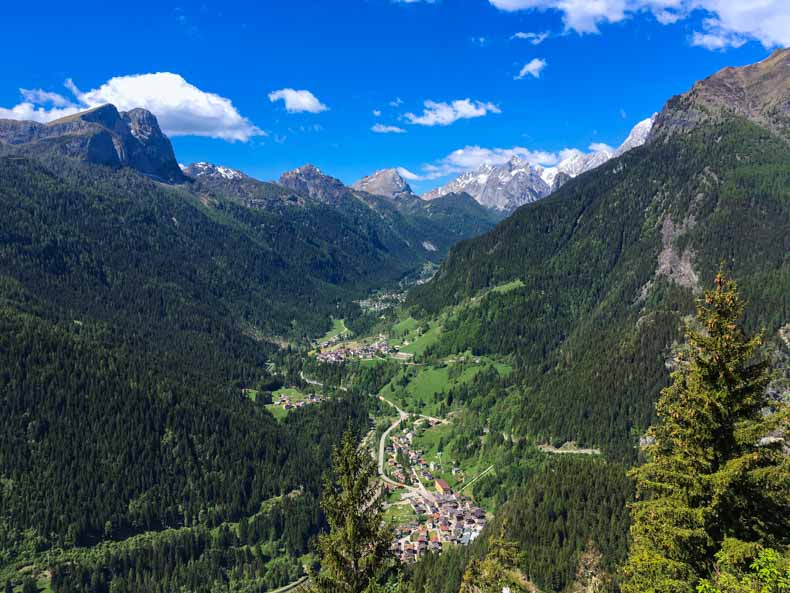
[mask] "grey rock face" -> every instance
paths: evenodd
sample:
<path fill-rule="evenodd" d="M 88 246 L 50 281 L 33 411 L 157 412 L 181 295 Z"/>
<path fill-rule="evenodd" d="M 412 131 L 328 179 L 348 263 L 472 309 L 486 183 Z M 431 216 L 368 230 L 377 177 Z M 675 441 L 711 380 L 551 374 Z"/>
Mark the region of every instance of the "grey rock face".
<path fill-rule="evenodd" d="M 120 114 L 113 105 L 108 104 L 45 124 L 24 121 L 0 120 L 0 147 L 5 154 L 17 153 L 35 157 L 63 156 L 114 167 L 128 166 L 154 178 L 171 183 L 185 182 L 186 178 L 178 166 L 170 141 L 161 131 L 154 115 L 144 109 L 136 109 Z"/>
<path fill-rule="evenodd" d="M 323 173 L 316 167 L 311 164 L 307 164 L 294 170 L 283 173 L 279 180 L 279 184 L 299 194 L 308 196 L 314 199 L 335 205 L 348 191 L 347 187 L 339 180 Z"/>
<path fill-rule="evenodd" d="M 688 131 L 707 122 L 715 122 L 728 115 L 744 117 L 790 141 L 790 49 L 779 49 L 762 61 L 739 68 L 728 67 L 697 83 L 687 92 L 669 100 L 658 116 L 650 138 Z"/>
<path fill-rule="evenodd" d="M 363 191 L 373 194 L 395 199 L 414 195 L 411 188 L 396 169 L 392 168 L 377 171 L 370 175 L 365 177 L 354 183 L 351 187 L 356 190 Z"/>
<path fill-rule="evenodd" d="M 424 195 L 424 199 L 434 199 L 446 194 L 464 192 L 469 194 L 480 204 L 491 209 L 508 213 L 523 205 L 540 199 L 550 192 L 550 186 L 541 176 L 543 169 L 532 166 L 524 160 L 515 157 L 504 164 L 496 166 L 485 164 L 474 171 L 465 173 L 449 183 Z"/>

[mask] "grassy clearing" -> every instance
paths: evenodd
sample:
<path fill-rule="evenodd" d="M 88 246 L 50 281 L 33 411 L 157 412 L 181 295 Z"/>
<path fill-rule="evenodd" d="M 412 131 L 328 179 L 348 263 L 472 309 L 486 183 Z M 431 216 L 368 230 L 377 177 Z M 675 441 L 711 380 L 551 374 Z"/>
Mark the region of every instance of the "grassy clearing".
<path fill-rule="evenodd" d="M 350 337 L 351 331 L 346 327 L 344 319 L 332 319 L 332 326 L 328 332 L 323 337 L 318 340 L 319 343 L 327 342 L 339 337 Z"/>
<path fill-rule="evenodd" d="M 525 286 L 524 282 L 520 279 L 517 279 L 510 282 L 503 284 L 497 286 L 490 289 L 489 293 L 506 293 L 511 291 L 516 290 Z"/>
<path fill-rule="evenodd" d="M 390 333 L 392 337 L 401 338 L 410 335 L 417 329 L 418 325 L 417 320 L 410 316 L 401 320 L 392 327 Z"/>
<path fill-rule="evenodd" d="M 495 363 L 488 359 L 475 359 L 462 362 L 449 362 L 440 366 L 416 366 L 406 367 L 399 373 L 379 393 L 386 398 L 397 403 L 407 411 L 428 415 L 441 415 L 446 393 L 457 386 L 472 381 L 476 375 L 484 369 L 492 366 L 503 375 L 512 371 L 511 367 L 504 363 Z"/>
<path fill-rule="evenodd" d="M 284 387 L 272 393 L 274 402 L 280 397 L 284 395 L 288 396 L 292 402 L 303 401 L 307 396 L 297 389 L 292 387 Z M 272 403 L 267 405 L 266 408 L 277 420 L 281 420 L 286 417 L 290 410 L 286 410 L 283 406 Z"/>
<path fill-rule="evenodd" d="M 416 519 L 416 514 L 410 505 L 404 504 L 399 504 L 388 507 L 385 513 L 384 518 L 390 525 L 395 526 L 406 524 Z"/>
<path fill-rule="evenodd" d="M 401 348 L 401 352 L 411 353 L 417 356 L 421 356 L 427 348 L 437 342 L 441 334 L 441 327 L 437 324 L 432 324 L 429 329 L 419 336 L 414 338 L 408 345 Z"/>

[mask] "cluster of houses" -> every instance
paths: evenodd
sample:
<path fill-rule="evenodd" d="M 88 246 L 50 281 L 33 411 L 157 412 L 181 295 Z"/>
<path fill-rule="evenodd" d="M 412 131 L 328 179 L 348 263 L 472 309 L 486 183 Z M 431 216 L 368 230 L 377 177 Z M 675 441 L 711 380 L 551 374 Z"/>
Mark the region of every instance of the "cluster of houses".
<path fill-rule="evenodd" d="M 352 358 L 370 359 L 378 355 L 386 355 L 393 351 L 385 338 L 380 338 L 379 340 L 370 344 L 362 344 L 354 346 L 344 346 L 331 350 L 323 351 L 317 354 L 317 359 L 322 362 L 331 363 L 339 363 Z"/>
<path fill-rule="evenodd" d="M 388 473 L 395 481 L 402 483 L 409 483 L 421 479 L 428 482 L 434 482 L 433 472 L 437 469 L 435 462 L 427 462 L 422 450 L 411 448 L 415 435 L 411 429 L 391 436 L 389 444 L 386 448 Z M 427 423 L 430 428 L 440 423 L 437 419 L 418 419 L 418 423 Z M 401 456 L 408 462 L 409 468 L 404 467 L 399 460 Z M 457 468 L 453 468 L 452 472 L 455 476 L 461 471 Z"/>
<path fill-rule="evenodd" d="M 468 545 L 479 536 L 486 524 L 486 515 L 484 510 L 462 496 L 453 492 L 444 480 L 435 480 L 436 495 L 432 498 L 412 496 L 410 502 L 417 518 L 407 524 L 398 526 L 391 550 L 403 562 L 413 561 L 428 552 L 440 553 L 446 545 Z"/>
<path fill-rule="evenodd" d="M 392 550 L 401 560 L 406 562 L 414 560 L 427 552 L 441 552 L 445 545 L 453 544 L 466 545 L 477 538 L 486 524 L 485 511 L 460 494 L 454 492 L 446 480 L 434 477 L 434 473 L 440 469 L 435 462 L 426 462 L 423 451 L 412 448 L 415 436 L 413 430 L 407 429 L 391 437 L 386 449 L 388 472 L 392 479 L 402 484 L 413 483 L 419 486 L 411 489 L 402 497 L 413 509 L 417 519 L 398 527 Z M 426 418 L 417 421 L 434 426 L 440 421 Z M 421 483 L 429 483 L 435 492 L 429 492 Z M 460 469 L 453 467 L 452 474 L 459 475 Z M 409 467 L 404 467 L 400 460 L 407 462 Z"/>
<path fill-rule="evenodd" d="M 281 406 L 286 410 L 290 410 L 303 407 L 307 405 L 315 404 L 324 401 L 323 395 L 317 394 L 308 394 L 304 399 L 294 400 L 287 394 L 282 394 L 272 402 L 275 405 Z"/>
<path fill-rule="evenodd" d="M 405 302 L 406 292 L 385 292 L 371 298 L 357 301 L 354 301 L 365 311 L 374 313 L 383 311 Z"/>

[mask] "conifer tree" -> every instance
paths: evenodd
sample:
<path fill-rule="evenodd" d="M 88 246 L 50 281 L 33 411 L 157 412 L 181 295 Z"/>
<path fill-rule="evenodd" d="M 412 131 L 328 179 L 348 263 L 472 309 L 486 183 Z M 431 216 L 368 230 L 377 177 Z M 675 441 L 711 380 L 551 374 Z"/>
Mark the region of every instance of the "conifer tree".
<path fill-rule="evenodd" d="M 761 547 L 790 545 L 790 465 L 781 450 L 783 439 L 770 436 L 787 430 L 787 410 L 780 407 L 771 414 L 762 413 L 770 408 L 765 391 L 771 375 L 767 360 L 760 358 L 762 335 L 747 336 L 738 324 L 744 308 L 734 282 L 718 273 L 714 290 L 706 292 L 697 309 L 697 327 L 687 330 L 687 346 L 678 356 L 670 385 L 662 391 L 656 409 L 659 422 L 648 431 L 652 443 L 646 447 L 648 462 L 630 472 L 637 486 L 637 501 L 632 505 L 631 550 L 623 572 L 623 593 L 680 593 L 694 591 L 697 583 L 711 572 L 714 562 L 725 556 L 743 563 Z"/>
<path fill-rule="evenodd" d="M 524 578 L 518 567 L 519 548 L 516 543 L 506 540 L 504 536 L 505 529 L 504 525 L 499 536 L 490 539 L 488 552 L 482 560 L 472 560 L 465 571 L 460 588 L 460 593 L 526 593 L 532 590 L 531 584 Z"/>
<path fill-rule="evenodd" d="M 367 593 L 377 590 L 390 554 L 391 535 L 383 520 L 383 493 L 378 481 L 375 463 L 368 451 L 357 447 L 352 434 L 349 430 L 344 435 L 340 444 L 333 452 L 333 478 L 325 481 L 321 503 L 331 531 L 319 535 L 318 550 L 321 566 L 320 571 L 312 576 L 313 586 L 317 593 Z"/>

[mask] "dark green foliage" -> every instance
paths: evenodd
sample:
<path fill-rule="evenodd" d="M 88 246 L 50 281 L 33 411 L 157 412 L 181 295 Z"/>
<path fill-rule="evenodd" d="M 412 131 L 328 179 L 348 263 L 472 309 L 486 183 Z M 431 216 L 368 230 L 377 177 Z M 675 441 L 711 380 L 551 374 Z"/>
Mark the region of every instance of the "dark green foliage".
<path fill-rule="evenodd" d="M 328 464 L 328 451 L 349 421 L 359 434 L 367 423 L 363 402 L 334 401 L 290 415 L 281 426 L 264 410 L 235 391 L 224 390 L 210 382 L 183 382 L 128 349 L 110 350 L 94 340 L 51 327 L 36 319 L 2 312 L 0 339 L 0 427 L 4 436 L 0 444 L 0 471 L 10 482 L 0 507 L 14 526 L 36 529 L 44 540 L 61 545 L 86 544 L 106 535 L 105 523 L 112 523 L 110 537 L 168 526 L 209 524 L 253 513 L 265 499 L 300 486 L 317 493 L 320 476 Z"/>
<path fill-rule="evenodd" d="M 485 540 L 505 525 L 504 537 L 517 543 L 521 552 L 517 566 L 525 576 L 546 591 L 561 591 L 574 580 L 580 557 L 591 540 L 603 555 L 605 568 L 611 572 L 624 559 L 627 552 L 628 515 L 626 507 L 632 488 L 623 466 L 584 456 L 565 456 L 551 459 L 540 467 L 525 474 L 523 487 L 513 493 L 497 511 L 495 522 L 484 531 Z M 435 593 L 456 593 L 466 566 L 472 558 L 483 558 L 487 543 L 481 540 L 468 548 L 457 549 L 438 557 L 429 555 L 414 567 L 410 578 L 416 590 L 421 591 L 426 587 Z"/>
<path fill-rule="evenodd" d="M 687 348 L 678 354 L 671 385 L 664 389 L 657 405 L 658 423 L 648 434 L 654 440 L 646 449 L 648 461 L 631 472 L 636 481 L 638 500 L 632 506 L 631 551 L 624 569 L 625 581 L 622 589 L 628 593 L 669 593 L 693 591 L 698 581 L 713 571 L 714 559 L 726 567 L 747 564 L 762 547 L 783 548 L 790 545 L 790 462 L 782 450 L 784 439 L 771 439 L 770 435 L 786 434 L 788 423 L 786 403 L 773 411 L 765 390 L 770 380 L 768 360 L 761 359 L 762 336 L 747 336 L 739 326 L 744 306 L 733 282 L 720 275 L 716 277 L 716 286 L 699 301 L 697 316 L 698 326 L 687 331 Z"/>
<path fill-rule="evenodd" d="M 303 569 L 296 558 L 305 551 L 307 538 L 315 534 L 321 525 L 313 499 L 301 496 L 287 496 L 249 519 L 243 518 L 235 528 L 224 523 L 212 531 L 202 527 L 171 530 L 135 537 L 118 544 L 105 545 L 89 550 L 73 553 L 69 561 L 58 564 L 53 570 L 52 587 L 56 593 L 74 592 L 99 593 L 116 591 L 141 592 L 177 591 L 183 588 L 196 592 L 223 590 L 265 592 L 293 581 L 303 574 Z"/>
<path fill-rule="evenodd" d="M 318 593 L 369 593 L 377 590 L 387 564 L 391 539 L 390 528 L 384 523 L 382 487 L 377 478 L 377 472 L 374 461 L 366 448 L 359 448 L 351 432 L 347 432 L 332 453 L 333 476 L 325 481 L 322 494 L 321 505 L 327 517 L 329 531 L 319 535 L 317 550 L 321 564 L 320 571 L 312 576 L 314 590 Z"/>
<path fill-rule="evenodd" d="M 680 338 L 681 319 L 692 311 L 692 291 L 688 287 L 709 282 L 722 259 L 739 279 L 749 303 L 745 322 L 752 328 L 763 322 L 771 335 L 790 314 L 790 246 L 786 229 L 790 227 L 790 146 L 746 120 L 731 119 L 639 148 L 567 183 L 550 198 L 523 207 L 486 235 L 456 245 L 434 281 L 415 290 L 412 302 L 418 314 L 434 315 L 452 305 L 462 305 L 446 319 L 444 336 L 432 351 L 437 356 L 471 349 L 474 353 L 513 354 L 516 367 L 513 379 L 521 409 L 516 432 L 559 443 L 568 440 L 599 447 L 623 459 L 634 459 L 634 438 L 652 422 L 652 406 L 668 378 L 664 364 L 672 343 Z M 675 260 L 672 277 L 655 274 L 661 260 L 689 258 L 699 281 Z M 525 286 L 507 292 L 490 293 L 470 306 L 468 299 L 480 291 L 519 279 Z"/>

